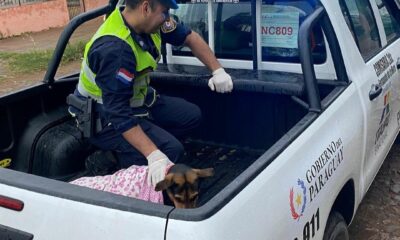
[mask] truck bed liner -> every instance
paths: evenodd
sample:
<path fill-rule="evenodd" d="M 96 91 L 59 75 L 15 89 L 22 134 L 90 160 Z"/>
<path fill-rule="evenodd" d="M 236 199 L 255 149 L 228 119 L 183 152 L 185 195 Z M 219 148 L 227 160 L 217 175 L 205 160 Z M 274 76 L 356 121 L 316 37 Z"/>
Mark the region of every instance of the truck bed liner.
<path fill-rule="evenodd" d="M 183 162 L 188 165 L 195 168 L 207 168 L 211 167 L 214 168 L 214 177 L 204 179 L 200 184 L 200 191 L 201 191 L 198 204 L 200 205 L 204 204 L 231 182 L 260 156 L 265 150 L 246 148 L 235 146 L 224 145 L 192 139 L 188 139 L 184 141 L 186 153 L 182 161 Z"/>

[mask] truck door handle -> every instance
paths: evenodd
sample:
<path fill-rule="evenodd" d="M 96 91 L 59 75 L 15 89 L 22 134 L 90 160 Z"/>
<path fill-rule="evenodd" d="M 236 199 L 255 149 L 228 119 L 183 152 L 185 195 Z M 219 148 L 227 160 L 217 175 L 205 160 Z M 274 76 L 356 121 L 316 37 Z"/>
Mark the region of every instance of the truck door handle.
<path fill-rule="evenodd" d="M 396 63 L 397 69 L 400 69 L 400 56 L 397 60 L 397 65 Z"/>
<path fill-rule="evenodd" d="M 378 84 L 379 85 L 373 84 L 371 87 L 371 89 L 369 93 L 369 97 L 370 101 L 371 101 L 379 96 L 382 92 L 382 87 Z"/>

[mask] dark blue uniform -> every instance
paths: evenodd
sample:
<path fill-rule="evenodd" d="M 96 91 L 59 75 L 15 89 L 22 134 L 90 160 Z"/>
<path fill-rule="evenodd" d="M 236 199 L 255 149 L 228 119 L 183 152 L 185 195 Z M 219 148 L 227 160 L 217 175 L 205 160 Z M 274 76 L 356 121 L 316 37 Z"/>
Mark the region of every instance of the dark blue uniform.
<path fill-rule="evenodd" d="M 126 168 L 133 164 L 138 165 L 147 165 L 147 159 L 122 137 L 122 133 L 140 124 L 144 132 L 171 161 L 176 162 L 181 156 L 183 152 L 183 146 L 175 137 L 183 136 L 199 125 L 201 114 L 200 109 L 195 105 L 180 98 L 158 95 L 157 99 L 151 107 L 147 106 L 153 99 L 154 90 L 149 87 L 149 92 L 146 99 L 144 107 L 136 108 L 130 107 L 129 101 L 132 96 L 132 82 L 122 81 L 117 75 L 120 69 L 125 69 L 136 77 L 135 65 L 141 59 L 136 59 L 131 47 L 121 39 L 111 36 L 105 36 L 96 40 L 89 51 L 88 56 L 89 66 L 96 75 L 96 83 L 102 91 L 103 104 L 98 107 L 103 129 L 90 139 L 91 143 L 101 149 L 114 151 L 122 168 Z M 191 30 L 180 24 L 176 24 L 176 27 L 167 29 L 166 33 L 161 32 L 162 41 L 175 45 L 182 45 Z M 159 53 L 149 35 L 138 35 L 130 28 L 132 37 L 143 49 L 147 51 L 156 59 Z"/>

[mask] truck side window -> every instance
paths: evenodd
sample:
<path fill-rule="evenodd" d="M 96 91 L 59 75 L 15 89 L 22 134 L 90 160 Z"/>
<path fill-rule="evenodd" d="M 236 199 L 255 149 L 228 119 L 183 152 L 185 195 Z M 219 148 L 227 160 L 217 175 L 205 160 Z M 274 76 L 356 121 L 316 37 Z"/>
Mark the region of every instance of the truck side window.
<path fill-rule="evenodd" d="M 189 3 L 179 4 L 179 8 L 176 10 L 172 10 L 172 15 L 176 21 L 182 23 L 199 34 L 208 44 L 208 18 L 207 3 L 193 3 L 187 2 Z M 180 56 L 192 56 L 191 50 L 187 47 L 183 46 L 176 47 L 172 46 L 173 55 Z"/>
<path fill-rule="evenodd" d="M 251 11 L 251 4 L 250 0 L 241 0 L 240 2 L 230 3 L 215 3 L 213 7 L 214 33 L 214 46 L 215 54 L 218 58 L 233 59 L 251 60 L 252 58 Z M 209 42 L 208 17 L 208 7 L 206 1 L 204 3 L 200 2 L 179 4 L 179 9 L 173 11 L 173 15 L 176 20 L 186 25 L 201 35 L 206 42 Z M 186 47 L 172 47 L 173 55 L 178 56 L 191 56 L 191 51 Z"/>
<path fill-rule="evenodd" d="M 387 38 L 387 42 L 389 43 L 397 39 L 400 35 L 400 29 L 399 24 L 394 17 L 388 10 L 387 6 L 381 1 L 383 0 L 376 0 L 382 20 L 384 27 L 385 33 Z"/>
<path fill-rule="evenodd" d="M 252 60 L 252 36 L 251 32 L 252 28 L 251 2 L 247 0 L 242 0 L 237 3 L 218 3 L 214 5 L 216 12 L 213 16 L 214 21 L 215 43 L 214 47 L 217 58 Z"/>
<path fill-rule="evenodd" d="M 299 28 L 301 24 L 313 11 L 313 7 L 310 3 L 310 1 L 302 0 L 293 1 L 283 0 L 263 0 L 261 11 L 261 37 L 262 57 L 262 61 L 286 62 L 293 63 L 299 63 L 298 34 Z M 313 53 L 313 58 L 315 63 L 320 64 L 326 62 L 326 51 L 323 34 L 320 26 L 318 24 L 313 30 L 311 37 L 311 45 Z"/>
<path fill-rule="evenodd" d="M 345 18 L 347 24 L 352 33 L 354 39 L 358 47 L 361 54 L 365 60 L 369 59 L 373 56 L 380 50 L 381 46 L 378 30 L 376 22 L 374 18 L 372 9 L 368 0 L 340 0 L 340 4 L 342 12 Z"/>

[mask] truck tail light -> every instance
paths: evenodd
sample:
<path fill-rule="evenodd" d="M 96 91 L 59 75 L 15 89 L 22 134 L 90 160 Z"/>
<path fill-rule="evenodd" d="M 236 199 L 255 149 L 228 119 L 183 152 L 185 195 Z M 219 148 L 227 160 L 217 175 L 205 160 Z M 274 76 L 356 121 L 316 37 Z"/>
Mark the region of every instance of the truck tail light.
<path fill-rule="evenodd" d="M 22 201 L 8 197 L 0 195 L 0 206 L 6 208 L 17 211 L 21 211 L 23 210 L 24 204 Z"/>

